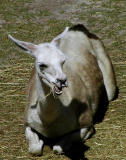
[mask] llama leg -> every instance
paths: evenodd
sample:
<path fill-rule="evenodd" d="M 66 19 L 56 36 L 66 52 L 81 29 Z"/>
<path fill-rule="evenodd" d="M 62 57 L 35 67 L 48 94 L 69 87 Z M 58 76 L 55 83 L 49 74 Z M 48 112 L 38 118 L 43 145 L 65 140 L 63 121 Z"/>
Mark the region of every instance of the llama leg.
<path fill-rule="evenodd" d="M 28 140 L 29 148 L 29 153 L 37 155 L 41 155 L 42 153 L 42 148 L 44 143 L 41 139 L 40 141 L 38 134 L 37 136 L 37 133 L 33 132 L 30 127 L 26 127 L 25 134 L 27 142 Z"/>
<path fill-rule="evenodd" d="M 80 129 L 80 136 L 83 142 L 85 141 L 93 135 L 95 131 L 95 129 L 93 127 L 89 129 L 88 128 L 84 128 Z"/>

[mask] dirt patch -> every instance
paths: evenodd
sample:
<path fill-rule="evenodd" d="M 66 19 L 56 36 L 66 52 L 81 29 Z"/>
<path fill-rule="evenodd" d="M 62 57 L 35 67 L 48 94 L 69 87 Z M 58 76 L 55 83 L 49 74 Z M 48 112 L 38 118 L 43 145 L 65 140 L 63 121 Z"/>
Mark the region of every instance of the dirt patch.
<path fill-rule="evenodd" d="M 57 0 L 52 0 L 50 1 L 46 0 L 40 1 L 42 0 L 34 0 L 36 1 L 32 3 L 29 7 L 29 12 L 31 13 L 32 11 L 32 13 L 48 11 L 49 13 L 49 15 L 48 16 L 41 19 L 40 18 L 40 23 L 42 23 L 46 20 L 52 19 L 63 20 L 67 20 L 71 22 L 72 23 L 84 23 L 84 21 L 79 19 L 80 18 L 76 16 L 77 11 L 78 12 L 81 12 L 82 8 L 80 7 L 82 4 L 89 5 L 92 3 L 88 0 L 87 1 L 85 0 L 77 0 L 79 1 L 73 0 L 59 0 L 61 1 Z"/>
<path fill-rule="evenodd" d="M 97 33 L 103 38 L 105 45 L 111 46 L 114 40 L 114 34 L 116 34 L 120 35 L 125 32 L 125 28 L 121 28 L 120 25 L 121 21 L 124 19 L 125 15 L 125 8 L 122 3 L 118 3 L 118 1 L 108 0 L 100 1 L 94 0 L 64 0 L 49 0 L 36 0 L 29 4 L 29 3 L 25 5 L 28 10 L 28 13 L 31 14 L 35 15 L 34 19 L 31 18 L 33 22 L 41 24 L 45 24 L 45 25 L 48 30 L 48 28 L 45 23 L 52 19 L 69 21 L 73 24 L 77 24 L 79 23 L 83 24 L 89 28 L 90 29 L 91 28 L 93 32 L 97 34 Z M 111 31 L 113 35 L 112 36 L 104 35 L 106 31 L 110 34 L 110 30 Z M 119 32 L 116 32 L 118 27 L 120 27 L 120 28 Z M 121 6 L 122 12 L 119 11 L 119 10 Z"/>

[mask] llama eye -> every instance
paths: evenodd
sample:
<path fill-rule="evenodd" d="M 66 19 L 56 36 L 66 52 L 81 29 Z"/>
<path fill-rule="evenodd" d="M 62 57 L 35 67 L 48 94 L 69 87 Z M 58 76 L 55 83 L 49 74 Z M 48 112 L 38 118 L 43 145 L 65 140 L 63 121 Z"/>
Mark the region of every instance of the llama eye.
<path fill-rule="evenodd" d="M 48 67 L 46 64 L 43 64 L 39 65 L 40 69 L 42 70 Z"/>

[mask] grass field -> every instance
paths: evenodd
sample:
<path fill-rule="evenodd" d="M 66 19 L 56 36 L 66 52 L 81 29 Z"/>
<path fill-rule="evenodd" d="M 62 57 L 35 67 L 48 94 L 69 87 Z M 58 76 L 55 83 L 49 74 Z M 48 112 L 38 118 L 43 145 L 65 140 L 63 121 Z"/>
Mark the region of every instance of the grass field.
<path fill-rule="evenodd" d="M 118 99 L 110 103 L 109 108 L 103 121 L 95 126 L 96 130 L 96 134 L 84 144 L 90 148 L 84 153 L 86 158 L 90 160 L 126 160 L 126 44 L 126 1 L 124 0 L 81 0 L 76 1 L 74 0 L 50 0 L 8 0 L 0 0 L 0 160 L 68 160 L 69 158 L 64 155 L 59 156 L 54 154 L 48 146 L 45 146 L 42 157 L 34 157 L 27 152 L 27 145 L 24 134 L 24 111 L 26 104 L 27 86 L 30 74 L 30 71 L 33 66 L 34 59 L 28 56 L 16 47 L 7 37 L 8 33 L 21 40 L 33 42 L 37 44 L 42 42 L 49 41 L 67 26 L 71 26 L 73 24 L 82 23 L 92 32 L 98 35 L 103 41 L 108 51 L 113 63 L 116 75 L 120 93 Z"/>

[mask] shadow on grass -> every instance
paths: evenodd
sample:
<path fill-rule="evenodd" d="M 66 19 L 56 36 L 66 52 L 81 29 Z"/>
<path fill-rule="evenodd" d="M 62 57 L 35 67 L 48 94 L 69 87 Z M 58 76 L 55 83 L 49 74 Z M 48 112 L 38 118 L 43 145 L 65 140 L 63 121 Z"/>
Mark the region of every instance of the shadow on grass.
<path fill-rule="evenodd" d="M 73 145 L 72 146 L 69 150 L 70 151 L 66 151 L 65 154 L 65 155 L 71 159 L 72 160 L 88 160 L 84 155 L 84 154 L 89 148 L 89 147 L 85 145 L 81 142 L 79 143 L 77 143 Z"/>
<path fill-rule="evenodd" d="M 69 143 L 67 147 L 65 146 L 67 148 L 63 148 L 64 153 L 62 153 L 70 159 L 73 160 L 89 160 L 85 157 L 84 153 L 90 148 L 87 146 L 80 140 L 80 141 L 72 143 L 69 147 Z M 53 147 L 51 142 L 51 146 L 49 143 L 48 145 L 52 148 Z"/>

